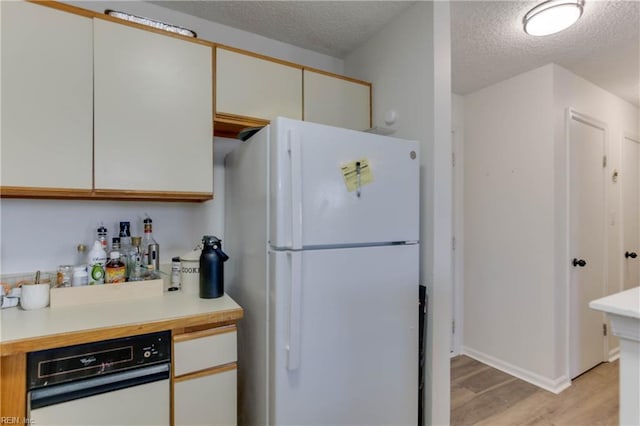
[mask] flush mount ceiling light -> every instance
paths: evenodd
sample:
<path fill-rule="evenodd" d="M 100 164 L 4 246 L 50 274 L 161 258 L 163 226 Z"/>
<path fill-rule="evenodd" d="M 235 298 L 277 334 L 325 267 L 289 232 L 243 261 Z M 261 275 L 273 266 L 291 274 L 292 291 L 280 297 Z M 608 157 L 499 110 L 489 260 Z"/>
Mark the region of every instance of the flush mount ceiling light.
<path fill-rule="evenodd" d="M 532 9 L 524 16 L 523 23 L 525 32 L 534 36 L 541 36 L 553 34 L 561 31 L 571 26 L 579 19 L 583 12 L 584 0 L 548 0 L 538 5 Z"/>

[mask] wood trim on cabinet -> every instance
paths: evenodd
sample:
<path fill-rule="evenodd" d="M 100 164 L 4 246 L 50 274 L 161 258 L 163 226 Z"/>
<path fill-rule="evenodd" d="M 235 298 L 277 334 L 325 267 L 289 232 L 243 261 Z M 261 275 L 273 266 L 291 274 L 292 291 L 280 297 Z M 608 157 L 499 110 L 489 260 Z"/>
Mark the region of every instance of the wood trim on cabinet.
<path fill-rule="evenodd" d="M 220 113 L 216 112 L 214 116 L 214 135 L 219 137 L 236 138 L 239 132 L 244 129 L 250 127 L 263 127 L 269 124 L 269 120 L 232 114 Z"/>
<path fill-rule="evenodd" d="M 14 418 L 18 420 L 16 424 L 22 424 L 22 420 L 26 417 L 26 353 L 19 353 L 11 355 L 7 355 L 2 352 L 3 356 L 0 359 L 0 374 L 2 378 L 0 385 L 0 419 L 5 418 Z"/>
<path fill-rule="evenodd" d="M 303 66 L 303 70 L 316 73 L 335 78 L 370 87 L 372 86 L 372 83 L 365 81 L 345 76 L 318 69 L 310 67 Z"/>
<path fill-rule="evenodd" d="M 267 61 L 276 63 L 298 69 L 304 69 L 304 66 L 302 65 L 272 57 L 249 51 L 233 47 L 216 43 L 214 43 L 216 47 L 222 49 L 233 52 L 253 57 Z"/>
<path fill-rule="evenodd" d="M 0 186 L 0 198 L 68 199 L 89 200 L 115 200 L 154 201 L 177 202 L 201 202 L 213 199 L 213 193 L 187 192 L 153 191 L 123 190 L 108 190 L 104 189 L 94 190 L 89 190 L 62 188 L 27 187 L 7 186 Z"/>
<path fill-rule="evenodd" d="M 225 364 L 219 366 L 208 368 L 207 369 L 189 373 L 180 376 L 174 377 L 173 382 L 176 383 L 180 382 L 199 378 L 228 371 L 237 370 L 237 365 L 236 361 L 231 363 Z"/>
<path fill-rule="evenodd" d="M 218 328 L 236 324 L 236 320 L 232 321 L 224 321 L 218 322 L 214 324 L 208 324 L 178 328 L 180 327 L 173 328 L 173 336 L 177 336 L 177 335 L 190 333 L 197 332 L 214 328 Z"/>
<path fill-rule="evenodd" d="M 152 27 L 132 22 L 117 18 L 101 13 L 73 6 L 55 1 L 45 0 L 27 0 L 27 1 L 48 7 L 75 14 L 91 18 L 101 19 L 143 30 L 162 35 L 198 44 L 209 46 L 214 46 L 214 43 L 202 39 L 185 36 L 179 34 L 166 31 Z M 128 12 L 122 9 L 122 12 L 128 13 Z"/>
<path fill-rule="evenodd" d="M 167 319 L 155 321 L 79 331 L 10 341 L 0 342 L 0 353 L 4 356 L 71 345 L 95 342 L 103 340 L 176 329 L 235 321 L 244 317 L 242 308 L 240 308 L 195 315 L 179 318 Z"/>
<path fill-rule="evenodd" d="M 176 343 L 212 336 L 232 332 L 237 332 L 237 326 L 235 324 L 227 326 L 211 328 L 203 330 L 188 333 L 176 334 L 173 339 Z"/>
<path fill-rule="evenodd" d="M 112 200 L 118 200 L 155 201 L 190 202 L 198 202 L 207 201 L 213 199 L 213 193 L 195 192 L 182 192 L 160 191 L 121 190 L 99 189 L 95 189 L 93 199 Z"/>
<path fill-rule="evenodd" d="M 23 198 L 68 199 L 89 199 L 93 198 L 93 191 L 89 189 L 59 188 L 33 187 L 5 186 L 0 186 L 0 198 Z"/>
<path fill-rule="evenodd" d="M 43 6 L 52 8 L 60 10 L 66 12 L 74 14 L 83 16 L 89 18 L 95 17 L 98 13 L 93 11 L 74 6 L 67 4 L 49 0 L 26 0 L 26 1 Z"/>

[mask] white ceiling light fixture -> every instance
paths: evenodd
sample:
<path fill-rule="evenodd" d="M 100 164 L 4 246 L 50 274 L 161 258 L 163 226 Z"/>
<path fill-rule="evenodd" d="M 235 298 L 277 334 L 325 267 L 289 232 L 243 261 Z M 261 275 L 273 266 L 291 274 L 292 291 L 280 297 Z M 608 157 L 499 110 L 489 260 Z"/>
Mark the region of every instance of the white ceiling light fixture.
<path fill-rule="evenodd" d="M 523 18 L 524 31 L 528 34 L 535 36 L 543 36 L 553 34 L 561 31 L 573 25 L 582 15 L 584 4 L 584 0 L 548 0 L 538 5 L 529 11 Z"/>
<path fill-rule="evenodd" d="M 104 13 L 110 16 L 143 25 L 170 32 L 189 37 L 197 38 L 197 34 L 194 31 L 173 25 L 147 18 L 129 14 L 125 12 L 117 11 L 109 9 L 106 9 Z"/>

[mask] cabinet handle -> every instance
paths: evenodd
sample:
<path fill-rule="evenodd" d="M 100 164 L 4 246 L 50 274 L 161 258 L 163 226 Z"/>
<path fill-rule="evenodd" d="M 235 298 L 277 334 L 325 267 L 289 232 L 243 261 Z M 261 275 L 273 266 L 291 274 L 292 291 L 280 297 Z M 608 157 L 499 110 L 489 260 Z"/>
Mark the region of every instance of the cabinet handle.
<path fill-rule="evenodd" d="M 625 258 L 630 258 L 635 259 L 637 257 L 637 253 L 633 252 L 630 252 L 628 250 L 625 254 Z"/>
<path fill-rule="evenodd" d="M 302 278 L 302 252 L 293 251 L 288 253 L 291 257 L 291 280 L 290 301 L 289 324 L 289 339 L 287 347 L 287 369 L 291 371 L 298 369 L 300 365 L 301 341 L 301 312 L 302 296 L 301 292 Z"/>

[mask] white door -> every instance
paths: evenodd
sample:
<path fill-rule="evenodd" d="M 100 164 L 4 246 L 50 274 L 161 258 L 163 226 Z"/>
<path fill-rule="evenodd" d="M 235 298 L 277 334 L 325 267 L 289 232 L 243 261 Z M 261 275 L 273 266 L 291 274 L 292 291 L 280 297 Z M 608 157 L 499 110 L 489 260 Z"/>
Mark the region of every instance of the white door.
<path fill-rule="evenodd" d="M 279 118 L 272 122 L 270 136 L 271 174 L 271 223 L 270 244 L 274 247 L 295 249 L 331 245 L 345 245 L 403 241 L 417 241 L 419 237 L 419 159 L 417 142 L 398 139 L 311 123 Z"/>
<path fill-rule="evenodd" d="M 392 246 L 271 252 L 270 319 L 271 334 L 270 367 L 270 413 L 268 425 L 416 425 L 418 410 L 418 244 Z"/>
<path fill-rule="evenodd" d="M 590 309 L 587 303 L 604 295 L 604 283 L 606 259 L 605 248 L 605 226 L 604 213 L 605 209 L 604 164 L 606 130 L 603 124 L 571 111 L 569 119 L 570 197 L 570 260 L 570 316 L 571 320 L 570 341 L 570 373 L 573 378 L 603 361 L 604 355 L 603 314 Z"/>
<path fill-rule="evenodd" d="M 623 212 L 622 222 L 623 236 L 622 252 L 623 256 L 623 291 L 640 285 L 640 138 L 626 136 L 623 138 L 621 175 Z"/>

